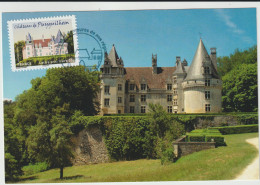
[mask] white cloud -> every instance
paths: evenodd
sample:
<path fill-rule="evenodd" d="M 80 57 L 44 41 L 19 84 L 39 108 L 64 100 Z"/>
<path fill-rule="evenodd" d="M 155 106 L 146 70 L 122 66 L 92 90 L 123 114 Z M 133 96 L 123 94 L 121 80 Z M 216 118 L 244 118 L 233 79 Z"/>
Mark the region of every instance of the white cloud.
<path fill-rule="evenodd" d="M 220 20 L 223 20 L 226 25 L 230 28 L 233 33 L 238 34 L 240 35 L 243 41 L 251 44 L 253 41 L 254 40 L 249 37 L 244 35 L 245 31 L 241 29 L 233 22 L 231 18 L 226 12 L 224 9 L 215 9 L 214 11 L 218 14 L 216 15 L 222 19 Z"/>
<path fill-rule="evenodd" d="M 244 33 L 244 31 L 238 28 L 238 26 L 233 22 L 232 21 L 230 16 L 222 9 L 217 9 L 215 10 L 214 10 L 217 14 L 225 23 L 229 28 L 231 28 L 234 33 L 236 33 L 240 34 Z"/>

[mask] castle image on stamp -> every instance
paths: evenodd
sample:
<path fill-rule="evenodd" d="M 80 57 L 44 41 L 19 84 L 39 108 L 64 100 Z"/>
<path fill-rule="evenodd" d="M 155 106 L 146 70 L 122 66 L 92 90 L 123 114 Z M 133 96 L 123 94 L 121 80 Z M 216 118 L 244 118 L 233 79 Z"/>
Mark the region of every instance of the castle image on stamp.
<path fill-rule="evenodd" d="M 39 18 L 19 20 L 8 21 L 9 41 L 11 64 L 12 70 L 16 71 L 49 68 L 56 67 L 72 66 L 79 65 L 78 54 L 76 51 L 78 50 L 78 45 L 77 34 L 72 34 L 76 27 L 76 19 L 73 15 L 71 16 L 53 17 Z"/>

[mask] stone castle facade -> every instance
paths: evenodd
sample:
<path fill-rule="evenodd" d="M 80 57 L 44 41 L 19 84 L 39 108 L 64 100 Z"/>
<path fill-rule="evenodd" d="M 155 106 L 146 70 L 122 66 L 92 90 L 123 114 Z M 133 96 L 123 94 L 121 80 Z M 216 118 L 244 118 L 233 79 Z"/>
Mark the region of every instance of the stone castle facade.
<path fill-rule="evenodd" d="M 64 37 L 60 30 L 59 29 L 56 37 L 52 36 L 51 37 L 50 39 L 44 39 L 44 36 L 42 36 L 42 39 L 34 40 L 29 32 L 28 35 L 26 35 L 25 45 L 23 48 L 23 59 L 26 59 L 31 57 L 48 56 L 55 55 L 59 55 L 68 54 L 68 43 L 65 43 L 64 41 Z"/>
<path fill-rule="evenodd" d="M 211 54 L 209 55 L 201 39 L 191 64 L 189 67 L 186 60 L 181 61 L 181 57 L 176 57 L 176 67 L 157 67 L 157 55 L 152 55 L 152 67 L 125 67 L 122 58 L 118 56 L 114 44 L 109 54 L 105 54 L 104 63 L 101 68 L 101 92 L 100 96 L 101 114 L 139 113 L 147 113 L 149 103 L 160 104 L 169 113 L 194 113 L 221 112 L 221 100 L 222 82 L 217 72 L 217 67 L 216 48 L 211 48 Z"/>

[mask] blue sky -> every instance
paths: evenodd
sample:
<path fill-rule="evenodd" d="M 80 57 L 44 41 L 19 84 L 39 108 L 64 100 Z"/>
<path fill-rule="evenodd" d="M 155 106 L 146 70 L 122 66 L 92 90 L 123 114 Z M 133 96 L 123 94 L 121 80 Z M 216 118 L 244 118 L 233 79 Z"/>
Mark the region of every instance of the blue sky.
<path fill-rule="evenodd" d="M 153 10 L 131 11 L 105 11 L 83 12 L 52 12 L 30 13 L 3 13 L 2 19 L 3 41 L 3 78 L 4 98 L 15 99 L 16 96 L 32 86 L 30 83 L 31 79 L 45 75 L 46 69 L 29 71 L 12 72 L 10 63 L 7 24 L 8 20 L 66 15 L 76 15 L 78 28 L 87 28 L 93 30 L 98 33 L 107 46 L 108 53 L 114 43 L 117 51 L 124 61 L 125 67 L 147 67 L 151 66 L 151 59 L 152 53 L 157 54 L 158 62 L 158 66 L 164 67 L 169 66 L 175 66 L 175 62 L 176 56 L 181 56 L 181 59 L 186 59 L 190 65 L 198 45 L 201 32 L 201 37 L 209 53 L 211 47 L 217 47 L 217 56 L 228 56 L 236 49 L 244 50 L 257 44 L 256 23 L 256 8 L 246 8 L 244 9 L 197 9 L 175 10 Z"/>

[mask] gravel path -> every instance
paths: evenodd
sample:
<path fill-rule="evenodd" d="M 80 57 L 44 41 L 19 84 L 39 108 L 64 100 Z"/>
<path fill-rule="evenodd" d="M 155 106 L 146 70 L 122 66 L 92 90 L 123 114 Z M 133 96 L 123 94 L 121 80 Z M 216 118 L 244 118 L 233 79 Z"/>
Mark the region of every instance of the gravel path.
<path fill-rule="evenodd" d="M 254 159 L 252 163 L 247 166 L 239 176 L 238 174 L 238 177 L 233 180 L 259 180 L 259 153 L 255 159 Z M 259 152 L 259 139 L 257 138 L 253 138 L 251 139 L 247 139 L 246 141 L 251 144 L 255 146 L 258 150 Z"/>

